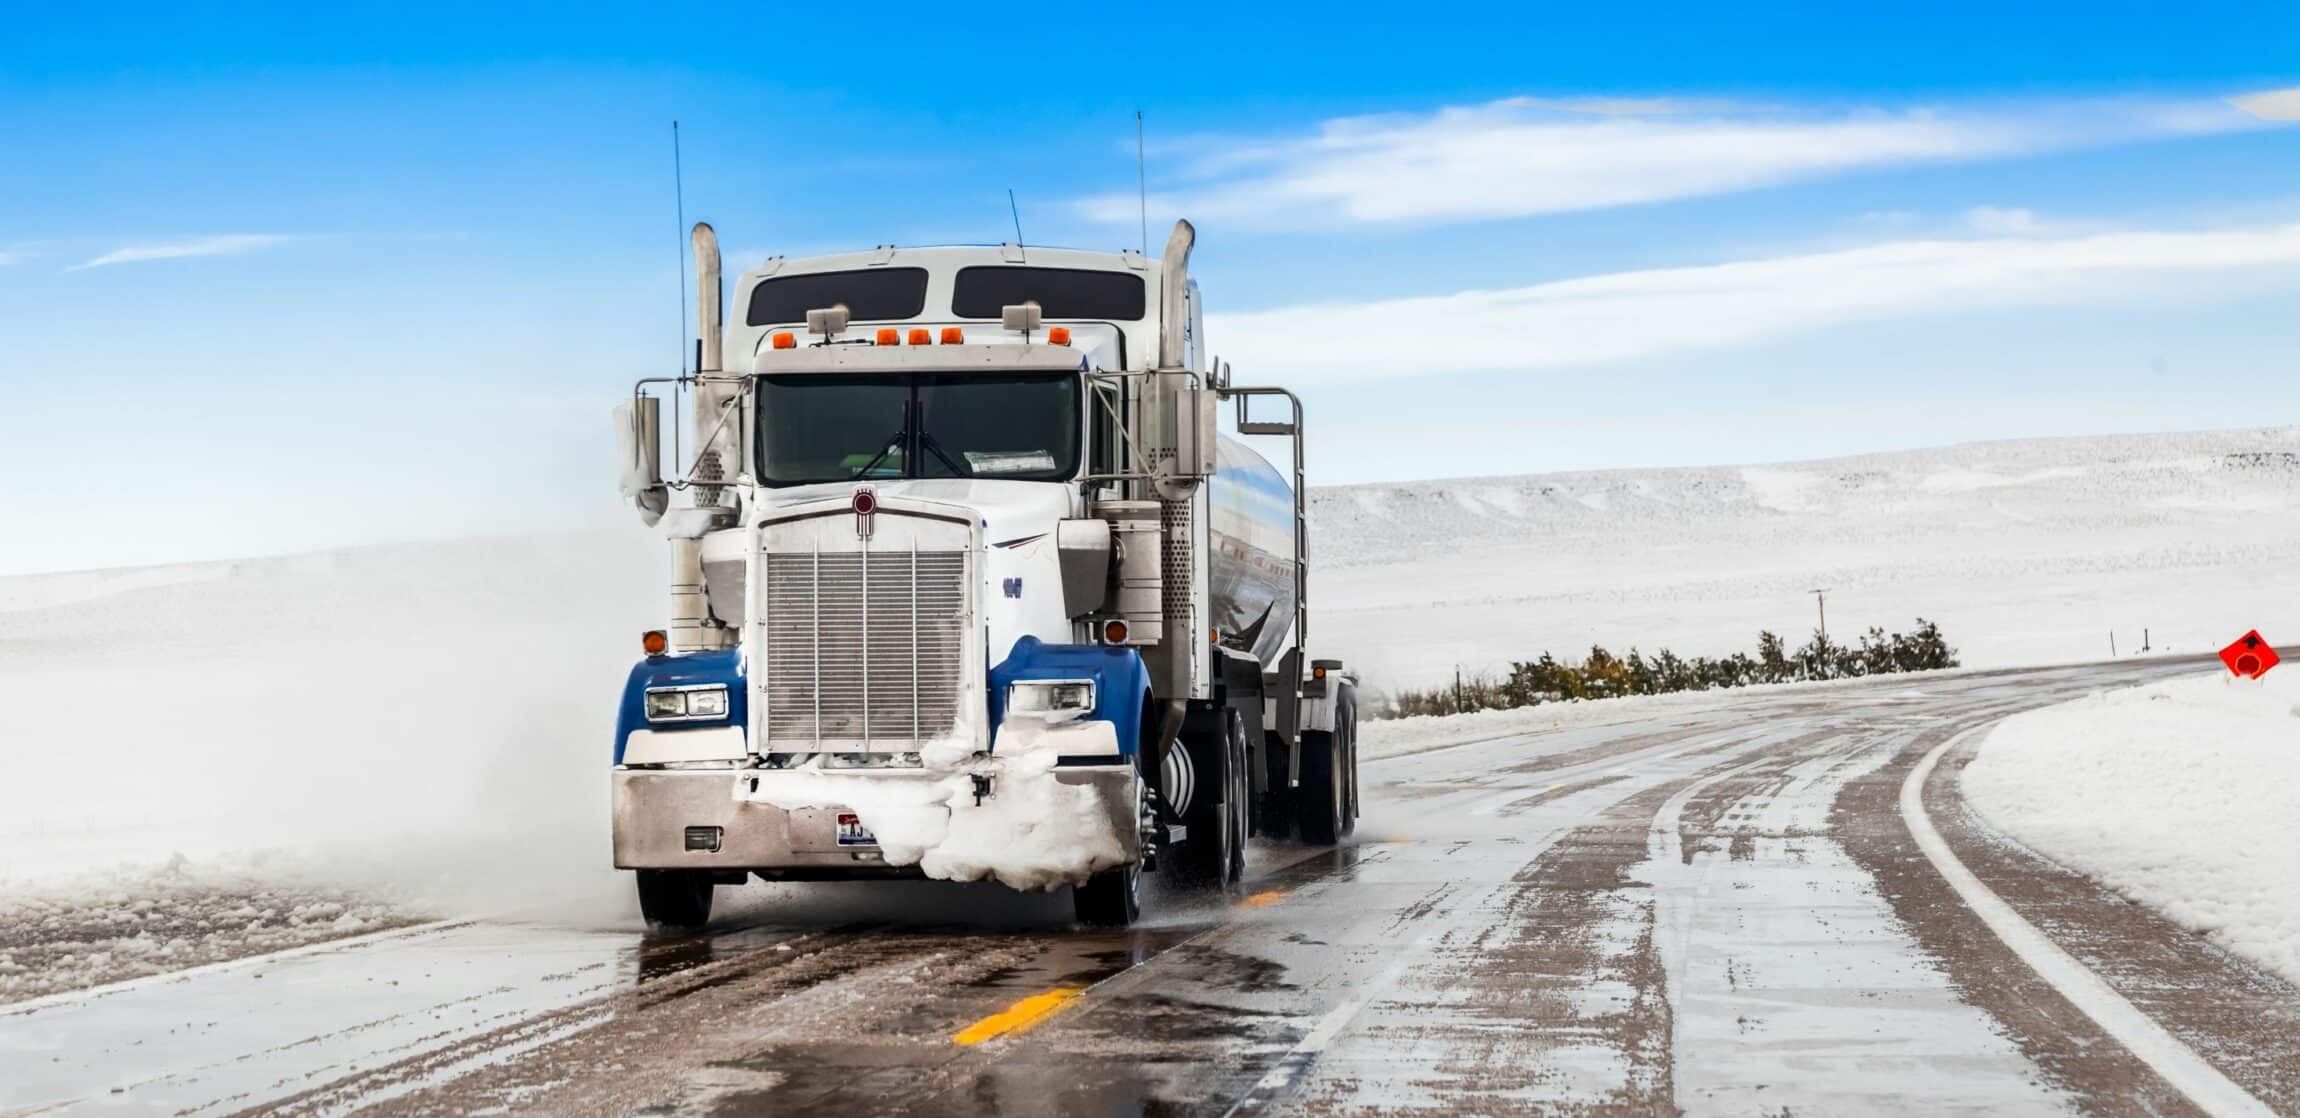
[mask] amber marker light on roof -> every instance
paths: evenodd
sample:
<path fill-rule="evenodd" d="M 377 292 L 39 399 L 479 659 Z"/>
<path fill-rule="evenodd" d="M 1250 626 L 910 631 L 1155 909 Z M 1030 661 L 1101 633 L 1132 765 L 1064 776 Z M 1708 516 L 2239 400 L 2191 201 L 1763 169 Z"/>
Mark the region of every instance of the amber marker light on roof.
<path fill-rule="evenodd" d="M 888 327 L 883 327 L 876 330 L 875 344 L 879 346 L 895 346 L 900 344 L 900 334 L 896 328 Z"/>
<path fill-rule="evenodd" d="M 644 633 L 642 639 L 642 646 L 645 653 L 650 656 L 657 656 L 665 653 L 668 647 L 667 632 L 659 630 L 651 630 Z"/>
<path fill-rule="evenodd" d="M 1047 339 L 1050 344 L 1061 346 L 1067 346 L 1071 344 L 1071 332 L 1067 327 L 1059 326 L 1049 327 L 1047 334 Z"/>
<path fill-rule="evenodd" d="M 952 345 L 963 344 L 964 337 L 962 328 L 955 326 L 947 326 L 941 329 L 940 342 L 944 345 Z"/>
<path fill-rule="evenodd" d="M 923 346 L 930 345 L 932 340 L 931 332 L 924 328 L 913 328 L 908 333 L 908 344 L 912 346 Z"/>
<path fill-rule="evenodd" d="M 772 347 L 776 349 L 795 349 L 797 344 L 794 332 L 783 331 L 772 334 Z"/>

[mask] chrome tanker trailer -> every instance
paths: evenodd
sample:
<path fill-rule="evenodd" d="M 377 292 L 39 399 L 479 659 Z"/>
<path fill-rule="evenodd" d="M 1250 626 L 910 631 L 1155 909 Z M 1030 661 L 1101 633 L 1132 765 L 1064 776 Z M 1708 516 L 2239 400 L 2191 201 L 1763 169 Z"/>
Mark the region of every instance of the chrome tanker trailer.
<path fill-rule="evenodd" d="M 1301 410 L 1289 391 L 1238 385 L 1203 349 L 1198 290 L 1186 271 L 1194 233 L 1178 222 L 1162 257 L 1009 246 L 893 249 L 765 263 L 740 275 L 726 326 L 715 233 L 698 224 L 698 370 L 640 382 L 619 414 L 624 491 L 671 544 L 671 611 L 627 679 L 614 741 L 613 797 L 615 865 L 635 871 L 641 908 L 651 922 L 686 927 L 706 921 L 717 884 L 918 876 L 1073 891 L 1081 921 L 1122 926 L 1138 915 L 1141 873 L 1152 869 L 1202 888 L 1234 883 L 1253 833 L 1335 843 L 1356 818 L 1354 682 L 1337 661 L 1308 659 Z M 1238 434 L 1291 440 L 1291 476 L 1219 430 L 1225 400 Z M 663 398 L 688 416 L 669 481 L 661 468 Z M 1287 409 L 1256 417 L 1255 400 Z"/>

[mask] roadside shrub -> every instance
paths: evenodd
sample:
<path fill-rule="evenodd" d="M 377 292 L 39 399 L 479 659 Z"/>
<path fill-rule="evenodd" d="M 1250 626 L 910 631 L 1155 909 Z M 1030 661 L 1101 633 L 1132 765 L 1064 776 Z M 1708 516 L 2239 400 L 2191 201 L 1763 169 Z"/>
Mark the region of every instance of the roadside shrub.
<path fill-rule="evenodd" d="M 1872 626 L 1851 645 L 1840 644 L 1817 631 L 1805 645 L 1790 651 L 1779 636 L 1769 631 L 1759 632 L 1756 655 L 1736 652 L 1720 658 L 1681 657 L 1664 647 L 1648 658 L 1634 647 L 1623 657 L 1595 645 L 1578 663 L 1561 661 L 1545 651 L 1536 660 L 1513 662 L 1506 676 L 1463 676 L 1451 685 L 1399 692 L 1371 708 L 1374 718 L 1399 718 L 1525 707 L 1544 703 L 1937 670 L 1959 666 L 1956 654 L 1934 622 L 1920 618 L 1911 634 L 1889 633 Z"/>

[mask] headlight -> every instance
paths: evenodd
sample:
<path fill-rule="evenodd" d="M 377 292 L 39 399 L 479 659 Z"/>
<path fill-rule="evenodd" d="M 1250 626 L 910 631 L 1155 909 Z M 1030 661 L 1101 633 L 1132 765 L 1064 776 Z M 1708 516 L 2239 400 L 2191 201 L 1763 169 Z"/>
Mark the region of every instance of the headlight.
<path fill-rule="evenodd" d="M 654 721 L 708 720 L 725 718 L 728 711 L 728 689 L 722 685 L 657 689 L 646 692 L 644 699 L 644 712 L 647 720 Z"/>
<path fill-rule="evenodd" d="M 1093 710 L 1095 706 L 1094 683 L 1090 680 L 1058 680 L 1054 681 L 1019 681 L 1010 685 L 1007 702 L 1008 712 L 1056 720 L 1077 718 Z"/>
<path fill-rule="evenodd" d="M 728 695 L 724 687 L 686 692 L 688 717 L 701 718 L 719 718 L 727 715 Z"/>

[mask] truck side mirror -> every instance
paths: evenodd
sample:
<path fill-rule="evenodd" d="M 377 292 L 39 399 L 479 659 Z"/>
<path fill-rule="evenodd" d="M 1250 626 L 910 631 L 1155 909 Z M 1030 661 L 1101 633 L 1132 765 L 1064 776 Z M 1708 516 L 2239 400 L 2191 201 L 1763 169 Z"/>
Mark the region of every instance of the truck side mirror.
<path fill-rule="evenodd" d="M 636 503 L 644 523 L 651 526 L 657 523 L 668 506 L 669 492 L 661 477 L 659 418 L 659 400 L 648 396 L 638 396 L 616 408 L 615 417 L 621 464 L 620 493 Z"/>

